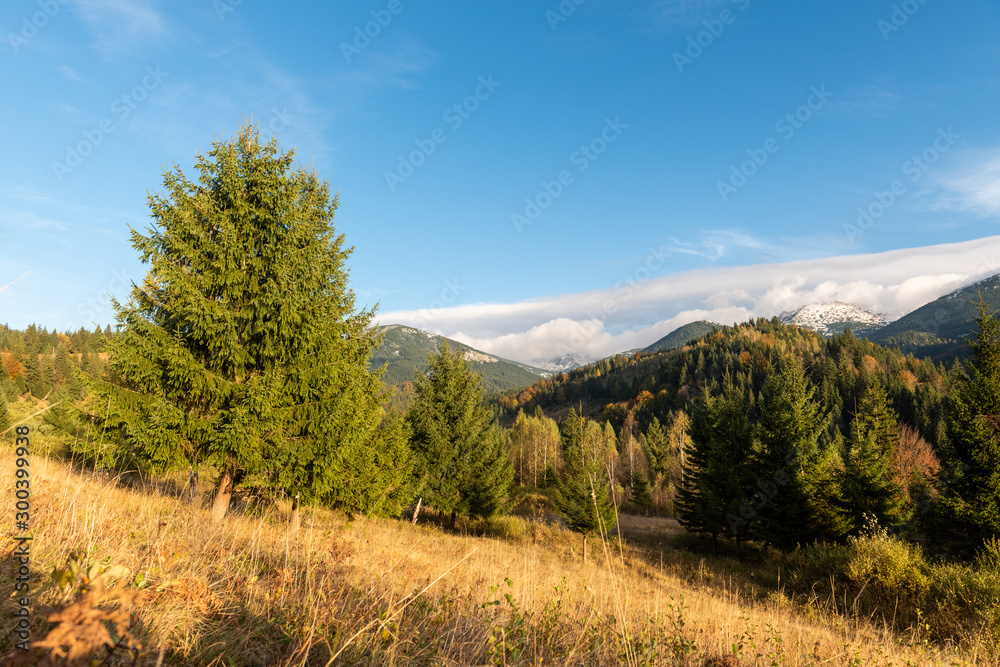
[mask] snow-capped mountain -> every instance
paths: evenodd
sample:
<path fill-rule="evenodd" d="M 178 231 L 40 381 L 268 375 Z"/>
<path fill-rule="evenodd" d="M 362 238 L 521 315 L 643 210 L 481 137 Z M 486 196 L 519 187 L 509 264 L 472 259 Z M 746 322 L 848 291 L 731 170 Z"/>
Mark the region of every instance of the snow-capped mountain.
<path fill-rule="evenodd" d="M 596 361 L 594 358 L 581 354 L 570 353 L 557 358 L 532 360 L 531 366 L 556 373 L 569 371 Z"/>
<path fill-rule="evenodd" d="M 814 330 L 825 336 L 831 336 L 849 328 L 855 333 L 871 331 L 885 325 L 888 320 L 883 316 L 868 309 L 842 302 L 827 302 L 807 305 L 793 311 L 782 313 L 779 317 L 782 322 Z"/>

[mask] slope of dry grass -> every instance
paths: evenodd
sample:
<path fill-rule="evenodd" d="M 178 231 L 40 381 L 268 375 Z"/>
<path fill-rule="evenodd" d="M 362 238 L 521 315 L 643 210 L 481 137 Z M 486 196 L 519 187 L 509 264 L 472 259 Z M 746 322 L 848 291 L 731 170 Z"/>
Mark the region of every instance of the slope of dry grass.
<path fill-rule="evenodd" d="M 274 507 L 255 516 L 234 511 L 220 527 L 208 523 L 208 512 L 181 501 L 167 482 L 134 489 L 115 479 L 77 470 L 56 458 L 32 458 L 32 586 L 36 591 L 58 568 L 65 591 L 55 585 L 33 598 L 32 636 L 38 641 L 53 629 L 73 638 L 73 622 L 97 616 L 85 609 L 119 593 L 101 612 L 111 642 L 118 642 L 123 626 L 132 630 L 105 664 L 178 665 L 475 664 L 903 665 L 910 664 L 988 664 L 988 658 L 972 647 L 961 653 L 930 647 L 916 632 L 904 638 L 864 622 L 826 611 L 822 602 L 796 605 L 778 593 L 765 596 L 741 593 L 742 586 L 661 565 L 649 550 L 616 541 L 591 542 L 587 564 L 582 561 L 580 537 L 557 527 L 508 517 L 502 523 L 513 537 L 505 540 L 441 532 L 437 528 L 395 520 L 356 519 L 323 510 L 307 511 L 299 535 L 290 538 L 285 529 L 286 508 Z M 9 548 L 14 526 L 5 520 L 3 569 L 5 581 L 17 569 Z M 653 536 L 668 526 L 631 519 L 625 529 Z M 6 444 L 0 448 L 0 471 L 14 470 L 14 451 Z M 0 507 L 14 507 L 13 488 L 6 483 L 0 493 Z M 102 575 L 92 566 L 127 568 L 128 574 Z M 126 609 L 129 623 L 109 621 L 113 608 Z M 4 601 L 3 618 L 10 619 L 15 608 L 12 596 Z M 32 661 L 52 658 L 51 646 L 32 655 Z M 141 654 L 129 654 L 126 638 L 141 644 Z M 108 655 L 95 639 L 97 664 Z M 46 619 L 61 609 L 61 625 Z M 69 563 L 81 564 L 77 574 L 66 569 Z M 0 653 L 11 649 L 9 635 Z"/>

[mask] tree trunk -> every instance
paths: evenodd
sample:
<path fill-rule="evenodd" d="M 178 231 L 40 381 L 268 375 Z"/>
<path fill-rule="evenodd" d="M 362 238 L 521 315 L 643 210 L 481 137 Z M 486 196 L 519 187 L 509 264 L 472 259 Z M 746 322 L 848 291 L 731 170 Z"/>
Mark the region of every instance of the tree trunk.
<path fill-rule="evenodd" d="M 189 499 L 192 505 L 197 505 L 198 497 L 198 473 L 191 467 L 189 470 Z"/>
<path fill-rule="evenodd" d="M 450 518 L 450 521 L 449 528 L 453 530 L 455 529 L 456 521 L 456 511 L 452 510 Z"/>
<path fill-rule="evenodd" d="M 225 471 L 220 482 L 219 488 L 212 507 L 211 514 L 211 521 L 214 523 L 220 523 L 227 513 L 231 498 L 232 492 L 233 476 L 229 471 Z"/>
<path fill-rule="evenodd" d="M 289 533 L 294 535 L 298 532 L 300 525 L 300 499 L 298 494 L 293 498 L 288 530 Z"/>
<path fill-rule="evenodd" d="M 439 528 L 443 529 L 444 527 L 444 515 L 442 510 L 439 510 L 439 514 L 438 518 Z"/>
<path fill-rule="evenodd" d="M 587 560 L 587 537 L 585 533 L 583 536 L 583 547 L 582 551 L 583 555 L 583 562 L 586 566 Z"/>
<path fill-rule="evenodd" d="M 422 497 L 420 497 L 416 506 L 414 513 L 413 512 L 412 524 L 416 526 L 420 510 L 422 501 Z"/>

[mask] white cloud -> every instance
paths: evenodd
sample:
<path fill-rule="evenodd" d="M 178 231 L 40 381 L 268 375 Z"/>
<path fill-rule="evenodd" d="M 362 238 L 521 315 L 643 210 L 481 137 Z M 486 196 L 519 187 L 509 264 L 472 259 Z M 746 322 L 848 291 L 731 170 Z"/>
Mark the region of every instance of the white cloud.
<path fill-rule="evenodd" d="M 409 324 L 451 337 L 489 353 L 531 364 L 574 354 L 592 360 L 627 350 L 646 346 L 680 326 L 701 319 L 729 324 L 760 316 L 769 317 L 813 302 L 842 301 L 868 307 L 896 318 L 967 283 L 999 271 L 996 260 L 1000 253 L 1000 235 L 966 242 L 878 253 L 749 266 L 703 269 L 641 281 L 624 281 L 611 288 L 505 304 L 473 304 L 427 310 L 385 312 L 379 315 L 380 322 Z"/>
<path fill-rule="evenodd" d="M 934 206 L 938 210 L 951 210 L 989 216 L 1000 215 L 1000 146 L 991 149 L 966 153 L 960 160 L 960 165 L 938 176 L 936 182 L 940 196 Z"/>

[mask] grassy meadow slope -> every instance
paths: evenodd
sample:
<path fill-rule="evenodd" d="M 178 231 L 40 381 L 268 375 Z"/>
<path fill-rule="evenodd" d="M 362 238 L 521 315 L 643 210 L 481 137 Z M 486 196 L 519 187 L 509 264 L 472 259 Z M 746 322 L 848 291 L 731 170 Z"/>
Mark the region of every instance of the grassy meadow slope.
<path fill-rule="evenodd" d="M 554 525 L 511 515 L 486 524 L 464 524 L 457 533 L 398 520 L 353 519 L 325 510 L 307 511 L 300 532 L 291 538 L 286 531 L 287 507 L 280 503 L 256 511 L 238 503 L 221 526 L 210 525 L 207 509 L 195 508 L 179 497 L 180 478 L 137 479 L 94 474 L 41 452 L 60 448 L 55 436 L 36 418 L 33 423 L 31 573 L 34 638 L 41 639 L 52 630 L 55 611 L 63 621 L 49 637 L 63 652 L 105 658 L 98 622 L 120 604 L 134 614 L 131 632 L 140 665 L 318 665 L 335 664 L 575 664 L 795 665 L 988 664 L 974 649 L 961 656 L 930 647 L 916 629 L 899 636 L 861 617 L 832 612 L 839 590 L 794 601 L 777 589 L 756 585 L 754 571 L 718 568 L 718 561 L 679 550 L 685 537 L 670 519 L 622 517 L 623 540 L 591 541 L 587 562 L 582 559 L 580 537 Z M 13 525 L 4 521 L 3 580 L 12 581 L 16 567 L 11 551 Z M 0 470 L 14 470 L 14 451 L 7 443 L 0 447 Z M 132 664 L 124 641 L 107 664 Z M 38 649 L 21 664 L 45 664 L 50 649 Z M 0 506 L 13 507 L 13 488 L 6 483 L 0 492 Z M 35 407 L 22 401 L 11 407 L 16 419 L 31 413 Z M 37 592 L 55 570 L 63 586 Z M 8 596 L 0 612 L 8 620 L 16 607 Z M 12 649 L 6 635 L 0 654 Z"/>

